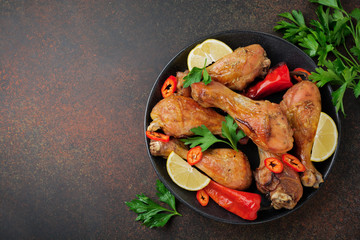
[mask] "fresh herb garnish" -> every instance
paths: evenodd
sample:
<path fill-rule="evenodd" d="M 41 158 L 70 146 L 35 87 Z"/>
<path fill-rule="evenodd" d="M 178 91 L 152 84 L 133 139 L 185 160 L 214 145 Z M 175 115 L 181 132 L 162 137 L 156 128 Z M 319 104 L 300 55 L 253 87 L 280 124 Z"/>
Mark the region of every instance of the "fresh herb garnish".
<path fill-rule="evenodd" d="M 237 131 L 238 127 L 233 118 L 228 114 L 225 118 L 226 121 L 222 122 L 222 135 L 227 138 L 230 142 L 218 138 L 214 136 L 211 132 L 204 124 L 199 127 L 193 128 L 191 130 L 196 136 L 185 139 L 181 139 L 186 145 L 190 144 L 190 148 L 200 145 L 202 151 L 204 151 L 214 144 L 219 142 L 227 144 L 231 146 L 234 150 L 238 151 L 237 144 L 241 138 L 245 137 L 245 133 L 241 130 Z"/>
<path fill-rule="evenodd" d="M 222 122 L 222 135 L 227 138 L 230 142 L 230 146 L 231 145 L 233 149 L 237 150 L 237 144 L 241 138 L 245 137 L 246 136 L 244 132 L 241 130 L 239 129 L 237 132 L 238 127 L 237 123 L 234 120 L 230 115 L 227 115 L 225 118 L 226 122 Z"/>
<path fill-rule="evenodd" d="M 319 20 L 311 20 L 309 23 L 310 26 L 306 25 L 304 17 L 301 11 L 294 11 L 280 14 L 281 17 L 287 18 L 291 22 L 283 21 L 278 22 L 273 30 L 284 33 L 283 38 L 302 47 L 307 54 L 311 57 L 317 58 L 319 67 L 308 77 L 320 87 L 328 83 L 339 87 L 332 94 L 332 99 L 337 111 L 341 110 L 345 116 L 343 101 L 344 92 L 348 89 L 352 89 L 356 98 L 360 97 L 360 67 L 359 63 L 360 59 L 360 9 L 356 8 L 349 13 L 345 11 L 341 5 L 340 0 L 310 0 L 308 1 L 321 5 L 315 10 Z M 345 55 L 340 52 L 340 47 L 344 47 Z M 328 58 L 337 58 L 333 62 Z M 346 44 L 352 44 L 350 49 Z"/>
<path fill-rule="evenodd" d="M 207 59 L 205 59 L 204 67 L 203 68 L 193 67 L 187 76 L 184 77 L 185 80 L 183 86 L 184 88 L 188 87 L 193 83 L 201 82 L 201 81 L 206 85 L 210 83 L 211 82 L 211 78 L 206 69 L 206 63 Z"/>
<path fill-rule="evenodd" d="M 165 203 L 169 205 L 173 210 L 165 208 L 156 203 L 152 200 L 143 194 L 136 195 L 137 199 L 125 203 L 129 208 L 131 210 L 138 214 L 136 221 L 140 221 L 146 226 L 150 228 L 157 227 L 163 227 L 169 220 L 172 216 L 177 215 L 181 216 L 181 214 L 176 211 L 175 204 L 175 198 L 170 192 L 163 184 L 160 180 L 157 180 L 156 185 L 157 193 L 157 197 L 158 195 L 160 201 Z"/>

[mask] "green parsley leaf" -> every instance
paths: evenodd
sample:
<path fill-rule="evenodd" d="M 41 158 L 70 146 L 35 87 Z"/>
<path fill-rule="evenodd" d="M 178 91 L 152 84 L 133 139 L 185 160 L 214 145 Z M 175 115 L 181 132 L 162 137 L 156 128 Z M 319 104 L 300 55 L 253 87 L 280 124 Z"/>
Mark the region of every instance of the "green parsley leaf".
<path fill-rule="evenodd" d="M 313 3 L 317 3 L 325 6 L 331 7 L 337 9 L 339 9 L 339 6 L 337 0 L 308 0 Z"/>
<path fill-rule="evenodd" d="M 360 80 L 359 80 L 354 89 L 354 94 L 357 99 L 360 95 Z"/>
<path fill-rule="evenodd" d="M 335 73 L 339 76 L 340 76 L 345 69 L 346 67 L 344 63 L 340 59 L 336 59 L 336 60 L 332 62 L 333 61 L 326 61 L 324 62 L 325 66 L 329 69 L 333 69 Z"/>
<path fill-rule="evenodd" d="M 180 139 L 187 145 L 191 144 L 190 145 L 190 148 L 200 145 L 200 146 L 202 150 L 203 151 L 207 150 L 210 146 L 218 142 L 228 143 L 215 137 L 211 132 L 205 125 L 201 125 L 200 127 L 192 128 L 191 130 L 196 136 L 184 139 Z"/>
<path fill-rule="evenodd" d="M 245 137 L 245 133 L 242 130 L 238 131 L 237 132 L 238 127 L 237 123 L 234 120 L 230 115 L 228 115 L 225 117 L 226 121 L 224 122 L 222 122 L 222 135 L 228 139 L 229 139 L 231 145 L 233 149 L 238 150 L 237 148 L 237 144 L 241 138 Z"/>
<path fill-rule="evenodd" d="M 204 67 L 203 68 L 193 67 L 187 76 L 184 77 L 184 81 L 185 79 L 183 86 L 184 88 L 188 87 L 192 84 L 194 83 L 201 82 L 201 81 L 206 85 L 210 83 L 211 82 L 211 78 L 206 69 L 206 63 L 207 59 L 205 59 Z"/>
<path fill-rule="evenodd" d="M 297 26 L 302 27 L 306 27 L 305 21 L 303 15 L 301 11 L 299 11 L 293 10 L 292 13 L 283 13 L 279 15 L 290 20 L 296 24 Z"/>
<path fill-rule="evenodd" d="M 355 46 L 350 49 L 351 53 L 355 56 L 358 57 L 359 62 L 360 60 L 360 47 L 357 47 Z"/>
<path fill-rule="evenodd" d="M 143 194 L 136 195 L 137 199 L 125 203 L 129 208 L 130 210 L 135 212 L 139 216 L 134 220 L 140 221 L 146 226 L 150 228 L 157 227 L 163 227 L 169 220 L 173 216 L 177 215 L 181 216 L 181 214 L 176 211 L 175 206 L 175 198 L 163 184 L 160 180 L 157 180 L 156 187 L 157 185 L 157 195 L 161 201 L 168 204 L 173 210 L 168 209 L 163 207 L 156 203 L 148 197 Z"/>
<path fill-rule="evenodd" d="M 202 69 L 197 67 L 193 67 L 191 71 L 189 72 L 187 76 L 184 77 L 185 80 L 183 86 L 184 88 L 189 87 L 192 83 L 196 83 L 201 81 L 202 75 Z"/>
<path fill-rule="evenodd" d="M 337 111 L 339 111 L 340 108 L 343 113 L 345 115 L 343 103 L 343 98 L 345 91 L 347 87 L 347 83 L 344 83 L 342 86 L 332 93 L 332 101 L 335 106 Z"/>
<path fill-rule="evenodd" d="M 360 20 L 360 9 L 359 8 L 355 8 L 350 14 L 351 18 L 352 17 L 359 22 Z"/>
<path fill-rule="evenodd" d="M 307 49 L 303 50 L 311 57 L 317 56 L 316 55 L 318 51 L 319 45 L 318 43 L 313 36 L 313 35 L 308 34 L 306 38 L 305 37 L 299 45 Z"/>
<path fill-rule="evenodd" d="M 222 123 L 222 135 L 227 138 L 230 142 L 219 139 L 213 135 L 209 129 L 204 125 L 199 126 L 201 127 L 192 128 L 191 131 L 198 136 L 190 137 L 185 139 L 181 139 L 186 145 L 190 144 L 190 148 L 200 145 L 202 152 L 206 150 L 212 145 L 219 142 L 227 144 L 233 148 L 234 150 L 238 151 L 237 146 L 238 141 L 245 136 L 244 132 L 241 130 L 237 131 L 238 126 L 229 114 Z"/>
<path fill-rule="evenodd" d="M 211 82 L 211 78 L 206 69 L 207 68 L 204 68 L 203 75 L 203 81 L 205 85 L 209 84 Z"/>
<path fill-rule="evenodd" d="M 360 20 L 356 20 L 358 21 L 356 27 L 355 26 L 355 30 L 354 34 L 355 36 L 354 43 L 355 41 L 355 46 L 353 46 L 350 50 L 352 54 L 358 58 L 358 61 L 360 61 Z M 359 10 L 359 16 L 360 14 L 360 8 Z M 359 17 L 360 19 L 360 16 Z"/>
<path fill-rule="evenodd" d="M 175 198 L 160 180 L 157 180 L 156 184 L 156 188 L 158 192 L 157 191 L 157 196 L 158 196 L 160 201 L 165 203 L 169 205 L 174 211 L 176 211 L 175 202 Z"/>
<path fill-rule="evenodd" d="M 343 97 L 345 92 L 347 88 L 353 88 L 355 96 L 358 97 L 358 93 L 357 84 L 354 83 L 357 77 L 358 73 L 354 67 L 347 67 L 340 59 L 336 59 L 334 62 L 329 61 L 325 61 L 326 70 L 322 68 L 316 68 L 316 72 L 309 76 L 309 80 L 310 79 L 317 83 L 318 86 L 321 87 L 330 82 L 334 85 L 338 85 L 340 86 L 337 90 L 332 93 L 332 97 L 333 97 L 332 101 L 335 106 L 337 111 L 341 110 L 345 116 L 343 101 Z"/>
<path fill-rule="evenodd" d="M 340 77 L 331 69 L 325 69 L 318 67 L 320 68 L 315 68 L 316 72 L 313 72 L 309 77 L 309 79 L 313 80 L 314 83 L 315 81 L 318 87 L 322 87 L 328 83 L 336 80 L 338 85 L 340 85 L 343 83 Z"/>
<path fill-rule="evenodd" d="M 303 15 L 301 11 L 295 11 L 295 10 L 291 12 L 293 13 L 283 13 L 278 15 L 285 18 L 286 18 L 292 21 L 294 23 L 285 22 L 287 21 L 282 21 L 278 22 L 278 25 L 274 27 L 274 30 L 284 32 L 284 38 L 293 43 L 297 43 L 301 41 L 302 38 L 306 36 L 309 32 L 309 28 L 306 26 L 305 21 Z"/>
<path fill-rule="evenodd" d="M 343 101 L 343 97 L 347 89 L 353 89 L 354 96 L 359 98 L 360 92 L 360 32 L 360 9 L 356 8 L 349 13 L 345 11 L 341 5 L 340 0 L 309 0 L 310 2 L 319 4 L 316 13 L 318 20 L 310 20 L 310 26 L 306 26 L 305 21 L 301 12 L 294 10 L 290 12 L 278 15 L 289 20 L 291 22 L 283 21 L 278 22 L 273 30 L 283 32 L 283 38 L 291 42 L 300 46 L 310 57 L 317 58 L 319 67 L 308 77 L 314 82 L 316 82 L 317 86 L 322 87 L 327 84 L 339 86 L 332 94 L 332 101 L 337 111 L 341 110 L 345 116 Z M 336 59 L 333 63 L 330 58 Z M 342 52 L 346 52 L 345 56 Z"/>
<path fill-rule="evenodd" d="M 178 214 L 159 213 L 149 218 L 148 218 L 143 222 L 145 226 L 150 227 L 148 228 L 159 227 L 163 227 L 169 220 L 172 216 L 176 215 Z"/>

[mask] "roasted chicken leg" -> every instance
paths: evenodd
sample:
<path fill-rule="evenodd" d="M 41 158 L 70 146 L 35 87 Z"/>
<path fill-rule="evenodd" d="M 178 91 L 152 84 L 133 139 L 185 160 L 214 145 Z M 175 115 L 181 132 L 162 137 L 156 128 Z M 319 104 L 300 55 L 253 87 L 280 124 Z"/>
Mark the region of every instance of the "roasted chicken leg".
<path fill-rule="evenodd" d="M 286 115 L 289 123 L 294 131 L 295 149 L 297 157 L 299 158 L 306 169 L 304 173 L 301 174 L 301 180 L 304 186 L 318 188 L 323 181 L 322 175 L 315 168 L 310 159 L 312 147 L 314 140 L 321 111 L 321 96 L 318 87 L 313 83 L 309 81 L 301 81 L 289 89 L 285 94 L 281 103 L 280 104 L 281 108 Z"/>
<path fill-rule="evenodd" d="M 207 68 L 207 70 L 212 79 L 221 83 L 233 90 L 242 90 L 246 88 L 256 77 L 263 77 L 266 73 L 270 65 L 270 59 L 267 58 L 265 50 L 258 44 L 254 44 L 246 47 L 238 48 L 232 53 L 227 55 L 222 58 L 218 60 Z"/>
<path fill-rule="evenodd" d="M 274 173 L 269 170 L 264 164 L 264 160 L 269 157 L 274 157 L 280 159 L 279 155 L 272 154 L 268 152 L 264 151 L 259 148 L 260 164 L 258 168 L 254 171 L 254 175 L 257 187 L 259 191 L 269 196 L 272 205 L 275 209 L 279 209 L 283 208 L 290 209 L 294 208 L 302 196 L 303 192 L 303 188 L 299 176 L 299 174 L 289 167 L 284 164 L 284 170 L 280 173 Z"/>
<path fill-rule="evenodd" d="M 214 134 L 221 135 L 222 121 L 225 121 L 225 117 L 218 113 L 212 109 L 205 108 L 201 106 L 195 101 L 189 97 L 172 95 L 159 101 L 152 110 L 150 115 L 153 120 L 148 127 L 148 131 L 155 131 L 161 128 L 165 134 L 179 138 L 193 135 L 193 132 L 189 131 L 193 128 L 204 125 Z"/>
<path fill-rule="evenodd" d="M 234 118 L 239 126 L 254 143 L 266 151 L 277 153 L 283 153 L 289 151 L 293 146 L 293 142 L 292 131 L 284 114 L 281 110 L 278 104 L 272 103 L 268 101 L 255 101 L 236 93 L 220 83 L 213 81 L 207 85 L 201 82 L 192 84 L 192 98 L 205 107 L 216 107 L 222 109 Z"/>
<path fill-rule="evenodd" d="M 203 152 L 203 157 L 199 162 L 194 165 L 201 170 L 216 182 L 232 189 L 243 190 L 247 189 L 251 185 L 252 179 L 252 174 L 249 162 L 245 154 L 240 151 L 236 151 L 232 149 L 223 148 L 221 149 L 209 149 Z M 166 143 L 158 141 L 151 140 L 150 145 L 150 151 L 152 155 L 167 158 L 169 154 L 173 151 L 186 160 L 188 149 L 183 143 L 176 139 L 173 139 Z"/>
<path fill-rule="evenodd" d="M 184 78 L 186 76 L 190 73 L 189 72 L 187 69 L 185 72 L 178 72 L 176 73 L 177 83 L 176 95 L 179 95 L 187 97 L 191 97 L 191 89 L 190 87 L 184 88 L 183 86 L 185 81 Z"/>

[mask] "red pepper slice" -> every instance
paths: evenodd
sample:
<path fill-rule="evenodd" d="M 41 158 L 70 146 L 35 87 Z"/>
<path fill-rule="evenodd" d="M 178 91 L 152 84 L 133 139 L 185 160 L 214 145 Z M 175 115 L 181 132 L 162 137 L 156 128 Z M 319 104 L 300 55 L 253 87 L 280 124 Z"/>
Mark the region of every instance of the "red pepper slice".
<path fill-rule="evenodd" d="M 291 81 L 290 77 L 290 73 L 286 63 L 282 62 L 270 69 L 264 80 L 261 81 L 256 84 L 248 89 L 245 95 L 250 98 L 253 99 L 260 99 L 270 95 L 276 92 L 278 92 L 289 88 L 294 85 Z"/>
<path fill-rule="evenodd" d="M 198 201 L 202 206 L 206 206 L 208 204 L 209 200 L 209 196 L 206 192 L 206 191 L 202 189 L 198 191 L 197 192 L 196 197 Z"/>
<path fill-rule="evenodd" d="M 211 199 L 213 199 L 218 205 L 244 219 L 249 220 L 255 220 L 257 217 L 257 213 L 260 208 L 261 198 L 260 194 L 253 193 L 234 190 L 221 185 L 211 180 L 210 182 L 204 189 Z"/>
<path fill-rule="evenodd" d="M 265 165 L 271 172 L 276 173 L 281 173 L 283 170 L 283 163 L 279 159 L 272 157 L 268 158 L 267 157 L 264 161 Z"/>
<path fill-rule="evenodd" d="M 298 172 L 304 172 L 306 169 L 304 165 L 303 165 L 299 159 L 294 156 L 290 154 L 283 154 L 282 157 L 282 161 L 287 165 L 293 169 Z"/>
<path fill-rule="evenodd" d="M 202 155 L 202 150 L 200 146 L 197 146 L 192 148 L 188 151 L 187 156 L 187 162 L 191 165 L 193 165 L 197 163 L 201 160 L 203 153 Z"/>
<path fill-rule="evenodd" d="M 176 77 L 171 75 L 165 81 L 161 89 L 161 91 L 163 98 L 169 97 L 171 95 L 176 91 L 177 85 L 177 81 Z"/>
<path fill-rule="evenodd" d="M 295 79 L 295 80 L 299 82 L 305 80 L 309 80 L 308 77 L 308 76 L 312 74 L 306 70 L 302 68 L 295 68 L 294 70 L 290 72 L 291 77 Z"/>
<path fill-rule="evenodd" d="M 160 133 L 152 131 L 146 131 L 146 136 L 151 139 L 158 141 L 167 142 L 170 140 L 170 137 L 167 135 Z"/>

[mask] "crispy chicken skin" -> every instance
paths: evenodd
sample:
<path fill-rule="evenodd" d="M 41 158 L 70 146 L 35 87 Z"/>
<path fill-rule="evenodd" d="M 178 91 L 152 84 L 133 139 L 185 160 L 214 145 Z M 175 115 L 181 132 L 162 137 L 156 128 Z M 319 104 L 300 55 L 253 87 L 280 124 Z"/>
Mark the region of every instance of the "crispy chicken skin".
<path fill-rule="evenodd" d="M 238 48 L 232 53 L 227 55 L 222 58 L 218 60 L 213 64 L 206 68 L 212 79 L 219 82 L 223 84 L 231 89 L 240 91 L 244 89 L 257 77 L 263 77 L 266 73 L 270 65 L 270 59 L 267 58 L 265 50 L 258 44 L 254 44 L 246 47 Z"/>
<path fill-rule="evenodd" d="M 281 103 L 280 104 L 281 108 L 286 115 L 289 123 L 294 131 L 295 151 L 297 156 L 305 167 L 306 171 L 301 174 L 301 180 L 304 186 L 318 188 L 323 181 L 322 175 L 315 168 L 311 161 L 311 152 L 321 111 L 321 96 L 318 87 L 313 83 L 309 81 L 301 81 L 289 89 L 285 94 Z"/>
<path fill-rule="evenodd" d="M 222 148 L 218 149 L 209 149 L 203 152 L 203 157 L 199 162 L 194 165 L 201 170 L 216 182 L 230 188 L 240 190 L 245 190 L 251 185 L 252 179 L 252 173 L 249 162 L 245 154 L 240 151 L 236 151 L 232 149 Z M 188 149 L 183 143 L 176 139 L 172 139 L 167 143 L 151 140 L 150 145 L 150 151 L 152 155 L 167 158 L 169 154 L 173 151 L 186 160 Z"/>
<path fill-rule="evenodd" d="M 189 131 L 193 128 L 201 126 L 203 124 L 214 134 L 221 135 L 222 121 L 225 121 L 225 117 L 213 110 L 214 109 L 204 108 L 191 98 L 180 96 L 172 95 L 166 98 L 165 98 L 158 102 L 152 110 L 150 115 L 153 120 L 148 127 L 148 131 L 155 131 L 159 129 L 163 130 L 165 134 L 179 138 L 193 135 L 193 132 Z"/>
<path fill-rule="evenodd" d="M 302 196 L 303 192 L 303 188 L 299 176 L 299 174 L 289 167 L 284 164 L 284 168 L 282 172 L 276 174 L 270 171 L 264 164 L 264 160 L 269 157 L 274 157 L 280 159 L 279 155 L 272 154 L 268 152 L 264 151 L 259 148 L 260 164 L 258 168 L 254 171 L 254 175 L 257 187 L 259 191 L 267 195 L 271 201 L 272 206 L 276 209 L 287 208 L 285 209 L 290 209 L 294 208 Z"/>
<path fill-rule="evenodd" d="M 192 98 L 205 107 L 216 107 L 221 109 L 231 115 L 236 121 L 238 125 L 253 142 L 264 150 L 275 153 L 283 153 L 289 151 L 293 146 L 293 142 L 292 131 L 284 114 L 281 110 L 278 104 L 272 103 L 268 101 L 255 101 L 236 93 L 220 83 L 213 81 L 207 85 L 201 82 L 192 84 Z"/>
<path fill-rule="evenodd" d="M 189 87 L 185 88 L 183 87 L 184 81 L 185 83 L 184 77 L 188 75 L 189 71 L 187 70 L 184 72 L 178 72 L 176 73 L 177 83 L 177 89 L 175 94 L 187 97 L 191 97 L 191 88 Z"/>

